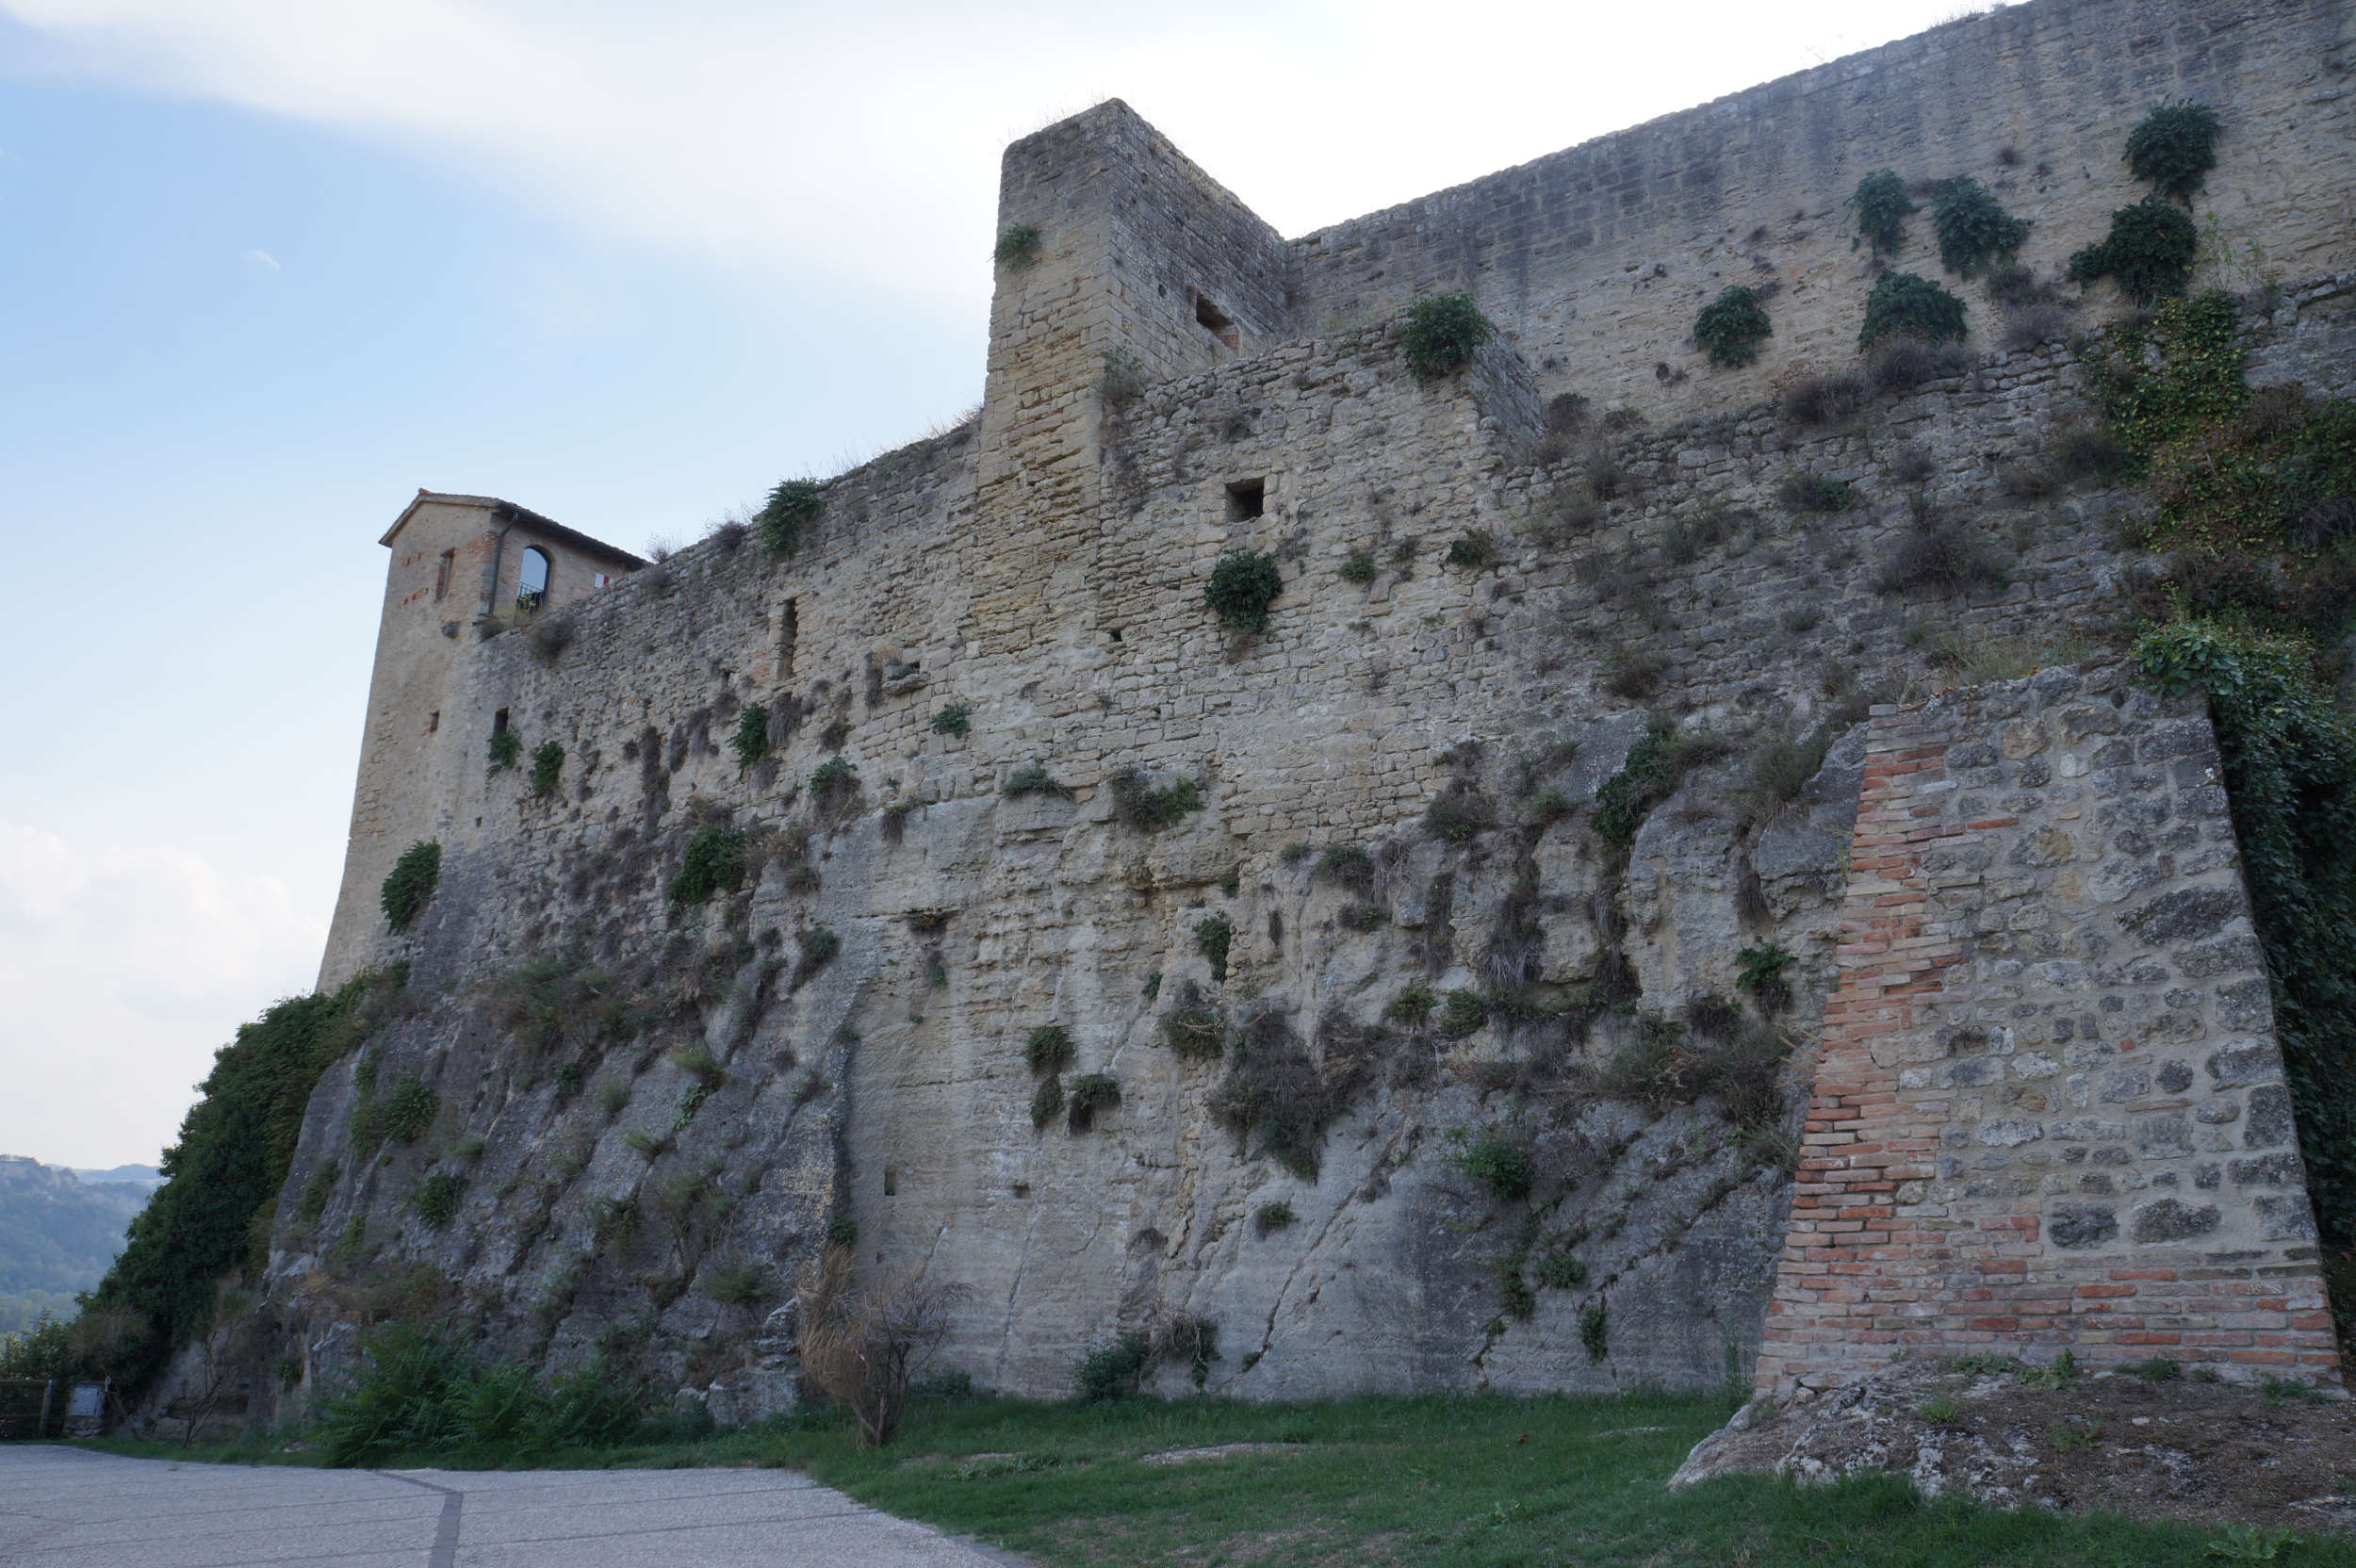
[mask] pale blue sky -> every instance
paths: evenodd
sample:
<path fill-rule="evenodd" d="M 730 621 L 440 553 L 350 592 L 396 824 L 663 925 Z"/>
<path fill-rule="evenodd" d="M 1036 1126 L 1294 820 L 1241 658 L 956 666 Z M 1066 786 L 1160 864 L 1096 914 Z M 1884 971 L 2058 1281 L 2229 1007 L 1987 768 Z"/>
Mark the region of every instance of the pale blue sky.
<path fill-rule="evenodd" d="M 417 486 L 500 495 L 623 546 L 689 538 L 789 473 L 831 471 L 957 414 L 979 398 L 997 155 L 1006 140 L 1111 93 L 1123 96 L 1286 234 L 1297 234 L 1911 31 L 1971 7 L 1904 0 L 1760 8 L 1707 0 L 1603 6 L 1284 4 L 792 7 L 712 3 L 640 7 L 531 0 L 0 0 L 0 520 L 14 583 L 0 651 L 0 1151 L 88 1167 L 153 1159 L 235 1023 L 311 981 L 338 873 L 384 560 L 374 541 Z"/>

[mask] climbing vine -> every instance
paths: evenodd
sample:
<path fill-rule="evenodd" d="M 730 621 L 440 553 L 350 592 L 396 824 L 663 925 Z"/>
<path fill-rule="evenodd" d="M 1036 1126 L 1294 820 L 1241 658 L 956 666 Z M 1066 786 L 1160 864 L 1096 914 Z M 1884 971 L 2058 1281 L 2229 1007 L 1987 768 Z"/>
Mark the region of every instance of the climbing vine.
<path fill-rule="evenodd" d="M 2228 793 L 2276 1004 L 2276 1021 L 2312 1191 L 2326 1238 L 2343 1249 L 2356 1243 L 2356 1079 L 2346 1070 L 2347 1042 L 2356 1038 L 2356 728 L 2314 677 L 2313 648 L 2304 643 L 2195 621 L 2156 629 L 2139 641 L 2135 655 L 2148 677 L 2165 691 L 2198 689 L 2207 695 L 2224 763 Z"/>
<path fill-rule="evenodd" d="M 2292 1104 L 2326 1246 L 2345 1258 L 2356 1246 L 2356 1082 L 2345 1071 L 2346 1042 L 2356 1037 L 2356 727 L 2331 693 L 2356 603 L 2356 404 L 2312 400 L 2299 387 L 2250 387 L 2236 301 L 2214 293 L 2167 303 L 2089 350 L 2090 381 L 2132 475 L 2147 479 L 2156 503 L 2141 542 L 2169 553 L 2167 576 L 2136 595 L 2143 628 L 2134 656 L 2148 680 L 2165 692 L 2198 690 L 2207 696 L 2272 991 Z"/>
<path fill-rule="evenodd" d="M 2194 432 L 2217 427 L 2238 414 L 2248 401 L 2249 390 L 2244 380 L 2245 351 L 2239 341 L 2237 306 L 2230 295 L 2213 292 L 2192 301 L 2163 305 L 2147 323 L 2125 323 L 2093 350 L 2097 362 L 2096 391 L 2107 421 L 2128 457 L 2127 479 L 2140 479 L 2156 449 Z"/>

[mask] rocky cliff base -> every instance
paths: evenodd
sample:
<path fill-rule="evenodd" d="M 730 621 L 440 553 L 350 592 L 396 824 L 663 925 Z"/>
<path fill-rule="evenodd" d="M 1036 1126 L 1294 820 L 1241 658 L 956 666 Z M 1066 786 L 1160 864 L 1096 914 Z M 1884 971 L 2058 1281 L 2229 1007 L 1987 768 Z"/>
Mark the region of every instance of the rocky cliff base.
<path fill-rule="evenodd" d="M 2202 1526 L 2238 1525 L 2259 1534 L 2286 1530 L 2303 1538 L 2356 1534 L 2356 1402 L 2168 1375 L 2171 1363 L 2146 1363 L 2147 1372 L 2057 1378 L 2050 1367 L 1988 1358 L 1958 1358 L 1952 1362 L 1900 1364 L 1874 1379 L 1796 1404 L 1757 1401 L 1697 1446 L 1670 1483 L 1677 1488 L 1736 1472 L 1786 1474 L 1803 1481 L 1831 1481 L 1868 1472 L 1906 1475 L 1928 1496 L 1960 1494 L 2003 1507 L 2025 1505 Z"/>

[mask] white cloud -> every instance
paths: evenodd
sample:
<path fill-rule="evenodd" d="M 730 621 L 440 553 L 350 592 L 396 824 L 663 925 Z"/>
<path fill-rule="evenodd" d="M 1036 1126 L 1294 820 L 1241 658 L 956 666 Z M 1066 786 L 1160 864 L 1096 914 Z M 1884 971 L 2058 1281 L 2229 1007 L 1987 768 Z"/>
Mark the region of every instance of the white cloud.
<path fill-rule="evenodd" d="M 987 289 L 998 155 L 1006 140 L 1109 94 L 1124 97 L 1286 234 L 1334 221 L 1926 25 L 1955 10 L 1955 0 L 1824 0 L 1802 8 L 1708 0 L 1612 7 L 1473 0 L 1440 14 L 1404 0 L 1207 0 L 1186 8 L 1111 7 L 1073 0 L 988 6 L 921 0 L 857 7 L 690 0 L 662 7 L 548 0 L 0 0 L 0 10 L 42 32 L 70 69 L 425 144 L 497 172 L 540 199 L 643 240 L 738 266 L 828 276 L 853 292 L 885 291 L 945 307 L 969 326 Z"/>
<path fill-rule="evenodd" d="M 250 264 L 272 273 L 276 273 L 282 270 L 281 264 L 266 251 L 255 249 L 244 253 L 243 259 Z"/>
<path fill-rule="evenodd" d="M 84 1166 L 149 1160 L 172 1137 L 216 1049 L 271 1000 L 309 989 L 325 935 L 324 922 L 299 909 L 289 889 L 273 877 L 228 878 L 199 856 L 169 848 L 86 847 L 24 824 L 0 821 L 0 993 L 8 999 L 0 1050 L 0 1152 Z"/>

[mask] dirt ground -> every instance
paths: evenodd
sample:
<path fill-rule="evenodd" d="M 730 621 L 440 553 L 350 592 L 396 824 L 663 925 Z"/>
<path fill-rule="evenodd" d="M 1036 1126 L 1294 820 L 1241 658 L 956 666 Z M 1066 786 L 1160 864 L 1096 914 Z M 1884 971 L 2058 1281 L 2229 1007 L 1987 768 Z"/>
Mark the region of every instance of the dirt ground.
<path fill-rule="evenodd" d="M 2083 1377 L 2060 1386 L 2033 1369 L 1971 1369 L 1926 1364 L 1899 1365 L 1873 1381 L 1777 1409 L 1756 1403 L 1695 1448 L 1673 1485 L 1734 1471 L 1786 1473 L 1809 1480 L 1876 1471 L 1909 1475 L 1926 1494 L 1959 1491 L 2003 1506 L 2022 1504 L 2211 1526 L 2231 1522 L 2305 1534 L 2356 1534 L 2356 1401 L 2270 1395 L 2251 1386 L 2118 1373 Z"/>

